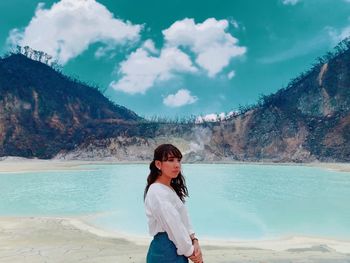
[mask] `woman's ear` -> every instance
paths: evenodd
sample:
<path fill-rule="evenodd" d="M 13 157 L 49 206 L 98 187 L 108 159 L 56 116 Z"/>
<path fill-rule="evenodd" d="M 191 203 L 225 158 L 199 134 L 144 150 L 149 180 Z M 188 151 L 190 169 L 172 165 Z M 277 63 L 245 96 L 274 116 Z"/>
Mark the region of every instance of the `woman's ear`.
<path fill-rule="evenodd" d="M 158 169 L 159 170 L 160 170 L 161 164 L 162 163 L 158 160 L 155 160 L 155 165 Z"/>

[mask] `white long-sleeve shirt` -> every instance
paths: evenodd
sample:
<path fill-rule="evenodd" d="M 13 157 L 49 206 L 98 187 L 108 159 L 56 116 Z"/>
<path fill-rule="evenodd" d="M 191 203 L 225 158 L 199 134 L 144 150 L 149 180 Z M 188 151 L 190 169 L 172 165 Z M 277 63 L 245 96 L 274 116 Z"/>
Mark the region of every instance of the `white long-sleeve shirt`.
<path fill-rule="evenodd" d="M 172 188 L 161 183 L 154 182 L 156 183 L 151 184 L 148 190 L 145 200 L 145 211 L 148 219 L 149 233 L 151 236 L 155 236 L 159 232 L 167 232 L 169 238 L 176 246 L 178 255 L 184 255 L 188 257 L 193 253 L 194 248 L 191 240 L 190 235 L 194 233 L 188 214 L 187 208 Z"/>

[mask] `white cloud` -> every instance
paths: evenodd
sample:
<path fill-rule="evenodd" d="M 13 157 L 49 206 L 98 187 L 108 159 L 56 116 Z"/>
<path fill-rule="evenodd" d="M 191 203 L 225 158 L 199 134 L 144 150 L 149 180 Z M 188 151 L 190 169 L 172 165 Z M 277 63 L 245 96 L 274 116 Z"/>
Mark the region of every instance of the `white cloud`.
<path fill-rule="evenodd" d="M 189 90 L 184 89 L 180 89 L 176 94 L 171 94 L 164 98 L 163 103 L 168 106 L 171 107 L 178 107 L 193 103 L 197 101 L 199 99 L 195 96 L 193 96 L 191 95 Z"/>
<path fill-rule="evenodd" d="M 114 18 L 112 13 L 103 5 L 93 0 L 61 0 L 60 2 L 53 4 L 50 9 L 45 9 L 43 4 L 38 5 L 34 16 L 26 28 L 22 32 L 18 29 L 11 30 L 8 38 L 8 42 L 25 46 L 27 45 L 34 49 L 43 51 L 51 55 L 58 60 L 61 64 L 65 64 L 71 59 L 77 56 L 87 49 L 91 43 L 104 43 L 108 47 L 100 50 L 95 54 L 97 57 L 102 56 L 113 46 L 120 44 L 124 44 L 128 41 L 138 41 L 139 35 L 142 26 L 138 25 L 133 25 L 129 22 Z"/>
<path fill-rule="evenodd" d="M 164 81 L 174 77 L 174 73 L 196 72 L 198 70 L 193 66 L 189 57 L 184 53 L 178 49 L 173 47 L 171 48 L 166 48 L 162 49 L 159 56 L 153 56 L 148 50 L 151 46 L 150 42 L 145 46 L 138 49 L 129 56 L 129 58 L 121 63 L 119 72 L 123 77 L 118 81 L 114 81 L 109 85 L 117 90 L 132 94 L 139 93 L 143 94 L 158 81 Z"/>
<path fill-rule="evenodd" d="M 209 18 L 202 23 L 195 24 L 194 20 L 186 18 L 180 21 L 175 22 L 167 29 L 162 31 L 166 42 L 166 46 L 179 47 L 181 46 L 189 48 L 196 56 L 196 63 L 207 71 L 209 76 L 213 77 L 229 64 L 231 59 L 237 56 L 243 55 L 246 51 L 246 47 L 241 47 L 237 45 L 238 40 L 228 33 L 224 32 L 227 30 L 229 23 L 227 20 L 217 20 L 214 18 Z"/>
<path fill-rule="evenodd" d="M 230 60 L 234 57 L 242 55 L 246 52 L 246 48 L 237 46 L 237 39 L 225 32 L 229 24 L 228 20 L 217 20 L 213 18 L 209 18 L 202 23 L 195 24 L 194 19 L 185 19 L 174 23 L 167 29 L 163 31 L 165 45 L 159 50 L 156 49 L 153 41 L 149 39 L 145 41 L 141 47 L 134 52 L 124 61 L 120 65 L 119 71 L 121 78 L 117 81 L 111 82 L 110 86 L 116 89 L 130 94 L 143 93 L 160 81 L 168 80 L 177 74 L 182 73 L 196 73 L 200 67 L 206 70 L 209 76 L 213 77 L 229 64 Z M 196 65 L 193 64 L 191 58 L 188 53 L 189 49 L 195 56 Z M 234 75 L 234 71 L 231 71 L 228 76 L 231 79 Z"/>
<path fill-rule="evenodd" d="M 295 5 L 300 1 L 298 0 L 282 0 L 282 3 L 285 5 Z"/>
<path fill-rule="evenodd" d="M 331 39 L 333 45 L 335 45 L 337 44 L 344 39 L 348 37 L 350 37 L 350 26 L 348 26 L 341 29 L 336 29 L 332 27 L 326 27 L 327 32 L 329 36 Z M 350 3 L 350 0 L 349 1 Z"/>
<path fill-rule="evenodd" d="M 158 54 L 158 51 L 155 47 L 155 45 L 153 41 L 149 39 L 147 40 L 143 43 L 143 48 L 153 54 Z"/>
<path fill-rule="evenodd" d="M 230 71 L 227 76 L 229 78 L 227 79 L 232 79 L 235 75 L 235 71 Z"/>
<path fill-rule="evenodd" d="M 107 44 L 109 45 L 98 47 L 98 48 L 95 52 L 95 57 L 98 58 L 104 57 L 108 55 L 109 58 L 113 58 L 116 54 L 117 53 L 112 51 L 115 49 L 115 45 L 113 44 Z"/>
<path fill-rule="evenodd" d="M 9 35 L 6 40 L 6 44 L 11 47 L 16 45 L 20 43 L 23 37 L 23 34 L 19 29 L 15 28 L 11 30 L 10 29 Z"/>
<path fill-rule="evenodd" d="M 217 121 L 218 116 L 216 115 L 218 114 L 214 113 L 212 114 L 208 114 L 204 116 L 198 116 L 196 120 L 196 123 L 201 123 L 205 121 L 209 121 L 213 122 Z"/>
<path fill-rule="evenodd" d="M 233 19 L 230 19 L 229 22 L 234 28 L 238 29 L 239 27 L 239 25 L 237 21 Z"/>
<path fill-rule="evenodd" d="M 223 112 L 218 114 L 216 113 L 207 114 L 203 116 L 199 116 L 197 117 L 195 122 L 197 123 L 210 122 L 215 122 L 222 121 L 228 119 L 233 116 L 237 115 L 238 113 L 239 112 L 231 111 L 227 113 L 227 114 Z"/>
<path fill-rule="evenodd" d="M 348 37 L 350 37 L 350 26 L 343 28 L 341 32 L 338 37 L 339 41 L 339 42 L 344 39 Z"/>

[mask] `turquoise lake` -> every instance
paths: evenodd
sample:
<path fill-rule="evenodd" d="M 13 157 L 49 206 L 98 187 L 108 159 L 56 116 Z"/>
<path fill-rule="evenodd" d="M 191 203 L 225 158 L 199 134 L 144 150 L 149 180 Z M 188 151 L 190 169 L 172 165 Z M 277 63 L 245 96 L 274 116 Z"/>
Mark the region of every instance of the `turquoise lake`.
<path fill-rule="evenodd" d="M 209 238 L 252 239 L 263 239 L 294 235 L 307 235 L 323 237 L 350 239 L 350 173 L 340 172 L 314 167 L 286 165 L 210 164 L 182 164 L 182 170 L 185 177 L 190 195 L 186 202 L 193 226 L 198 236 Z M 148 172 L 148 164 L 117 164 L 113 165 L 80 165 L 81 170 L 16 173 L 0 173 L 0 216 L 82 216 L 94 225 L 104 229 L 145 236 L 148 235 L 147 222 L 143 205 L 143 193 Z"/>

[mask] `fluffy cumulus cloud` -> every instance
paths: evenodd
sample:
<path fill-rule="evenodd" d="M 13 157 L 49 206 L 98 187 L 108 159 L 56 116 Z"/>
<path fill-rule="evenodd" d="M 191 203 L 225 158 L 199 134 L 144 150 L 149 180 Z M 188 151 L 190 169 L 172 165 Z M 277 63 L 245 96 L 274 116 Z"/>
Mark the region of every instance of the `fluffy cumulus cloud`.
<path fill-rule="evenodd" d="M 193 96 L 191 95 L 189 90 L 185 89 L 181 89 L 176 92 L 178 93 L 168 95 L 163 101 L 164 104 L 170 107 L 178 107 L 193 103 L 197 101 L 199 99 L 195 96 Z"/>
<path fill-rule="evenodd" d="M 151 40 L 147 40 L 143 45 L 130 55 L 128 59 L 122 62 L 120 66 L 119 72 L 122 76 L 119 81 L 114 81 L 109 85 L 113 88 L 130 94 L 141 93 L 143 94 L 158 81 L 163 81 L 168 80 L 173 77 L 177 73 L 196 72 L 197 70 L 193 65 L 188 55 L 187 55 L 175 47 L 164 48 L 159 52 L 155 49 L 154 44 Z M 159 55 L 154 55 L 155 53 L 159 53 Z"/>
<path fill-rule="evenodd" d="M 152 40 L 146 40 L 141 47 L 134 52 L 124 61 L 119 66 L 119 70 L 120 80 L 111 82 L 110 86 L 117 90 L 131 94 L 140 93 L 144 93 L 158 82 L 170 79 L 180 73 L 194 73 L 204 69 L 208 76 L 213 77 L 220 72 L 229 64 L 232 58 L 243 55 L 246 51 L 246 47 L 241 47 L 237 45 L 238 40 L 226 32 L 230 23 L 228 20 L 218 20 L 210 18 L 201 23 L 196 24 L 193 19 L 185 19 L 174 23 L 168 29 L 163 30 L 164 40 L 164 46 L 159 50 L 156 49 Z M 228 78 L 234 77 L 234 70 L 228 74 Z M 190 60 L 193 53 L 195 56 L 195 61 Z"/>
<path fill-rule="evenodd" d="M 242 47 L 237 45 L 238 40 L 225 31 L 228 29 L 229 23 L 227 20 L 217 20 L 214 18 L 210 18 L 201 23 L 196 24 L 194 20 L 186 18 L 173 24 L 167 29 L 162 31 L 167 45 L 167 46 L 176 47 L 183 47 L 188 48 L 196 55 L 196 62 L 199 66 L 207 71 L 209 76 L 213 77 L 229 64 L 230 60 L 235 57 L 243 55 L 246 51 L 246 47 Z"/>
<path fill-rule="evenodd" d="M 282 0 L 282 3 L 285 5 L 295 5 L 300 1 L 298 0 Z"/>
<path fill-rule="evenodd" d="M 62 64 L 66 63 L 71 59 L 77 56 L 89 47 L 90 44 L 98 42 L 106 45 L 105 49 L 98 49 L 96 56 L 102 56 L 109 50 L 116 45 L 123 44 L 128 41 L 138 41 L 142 26 L 138 25 L 134 25 L 129 22 L 114 18 L 112 13 L 103 5 L 93 0 L 62 0 L 52 5 L 51 9 L 45 9 L 44 4 L 39 4 L 36 10 L 35 15 L 24 30 L 14 29 L 9 34 L 8 41 L 12 44 L 27 45 L 36 50 L 43 51 L 51 55 Z"/>

